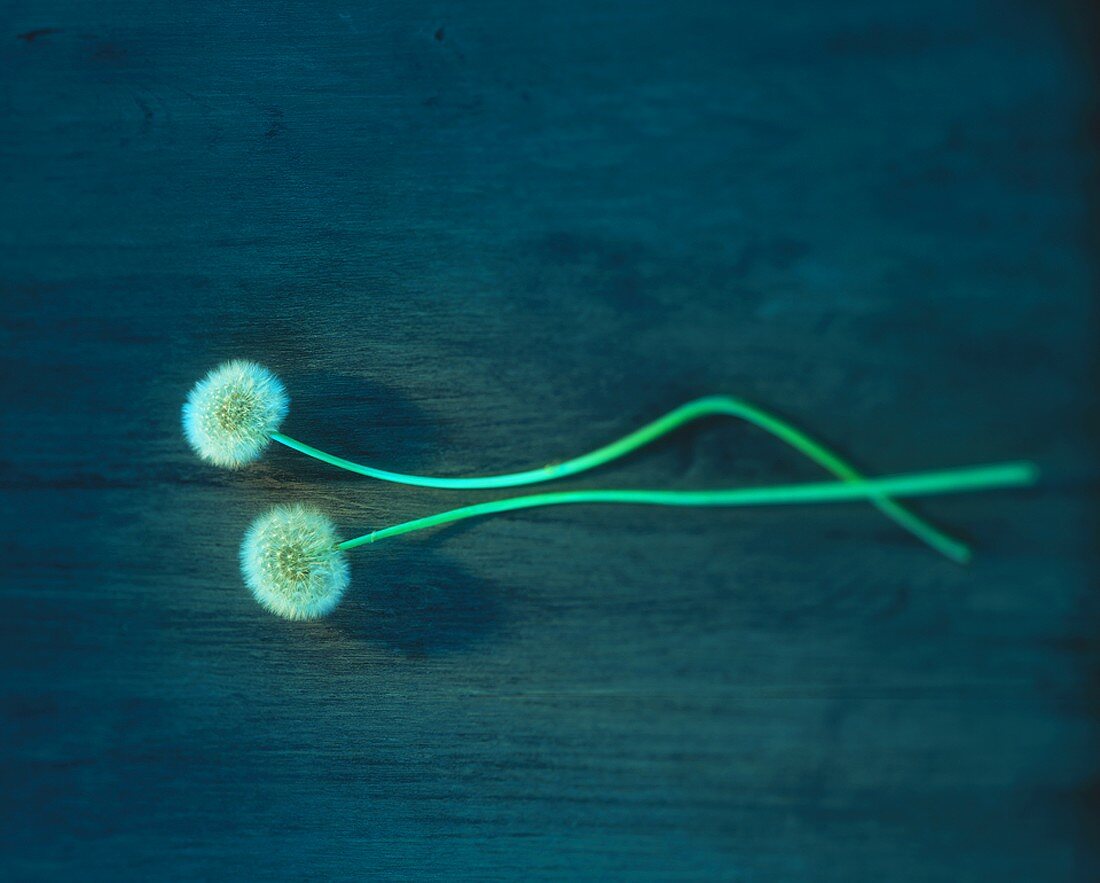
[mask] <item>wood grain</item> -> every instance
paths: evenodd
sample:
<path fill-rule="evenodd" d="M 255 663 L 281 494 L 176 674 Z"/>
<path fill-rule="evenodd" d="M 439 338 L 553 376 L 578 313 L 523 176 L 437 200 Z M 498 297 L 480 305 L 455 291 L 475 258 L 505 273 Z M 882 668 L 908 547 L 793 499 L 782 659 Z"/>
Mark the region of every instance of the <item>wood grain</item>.
<path fill-rule="evenodd" d="M 709 879 L 791 881 L 1095 880 L 1098 630 L 1090 369 L 1096 353 L 1087 182 L 1096 142 L 1084 134 L 1090 86 L 1071 20 L 1034 4 L 677 2 L 431 3 L 97 3 L 36 0 L 9 4 L 0 36 L 0 248 L 4 546 L 0 875 L 8 879 Z M 327 509 L 349 535 L 489 495 L 398 488 L 348 477 L 280 448 L 239 474 L 201 466 L 180 437 L 178 409 L 192 382 L 222 358 L 257 358 L 281 374 L 292 395 L 288 434 L 391 469 L 455 475 L 536 466 L 607 440 L 695 394 L 729 391 L 781 411 L 877 473 L 1033 456 L 1050 476 L 1040 491 L 930 501 L 920 509 L 974 542 L 978 558 L 965 570 L 940 560 L 866 506 L 722 513 L 583 508 L 527 512 L 357 551 L 349 600 L 326 622 L 292 625 L 265 615 L 245 593 L 234 560 L 244 526 L 273 502 L 307 500 Z M 748 427 L 714 421 L 569 486 L 711 486 L 817 477 L 815 469 Z"/>

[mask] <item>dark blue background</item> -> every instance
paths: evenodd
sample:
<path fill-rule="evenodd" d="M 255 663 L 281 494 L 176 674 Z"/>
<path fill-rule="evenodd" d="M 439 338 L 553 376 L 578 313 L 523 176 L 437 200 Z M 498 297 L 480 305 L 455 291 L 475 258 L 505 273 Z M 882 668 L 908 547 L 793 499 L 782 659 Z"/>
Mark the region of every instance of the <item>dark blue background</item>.
<path fill-rule="evenodd" d="M 518 877 L 867 881 L 1095 880 L 1100 662 L 1093 529 L 1094 210 L 1089 201 L 1096 147 L 1090 30 L 1082 5 L 990 2 L 637 2 L 335 3 L 6 1 L 0 5 L 0 230 L 3 615 L 0 619 L 0 877 L 22 879 Z M 253 604 L 236 573 L 236 544 L 249 520 L 272 503 L 303 499 L 327 509 L 347 536 L 457 504 L 455 495 L 359 481 L 279 449 L 240 474 L 203 467 L 181 441 L 177 409 L 199 375 L 229 356 L 254 357 L 281 373 L 293 398 L 287 433 L 388 468 L 456 475 L 530 467 L 601 443 L 695 394 L 729 391 L 779 410 L 879 473 L 1034 456 L 1049 474 L 1039 491 L 927 501 L 920 509 L 976 544 L 971 568 L 942 561 L 864 505 L 736 512 L 565 509 L 524 513 L 356 551 L 349 600 L 326 622 L 278 622 Z M 817 471 L 750 428 L 715 422 L 570 486 L 710 486 L 817 478 Z"/>

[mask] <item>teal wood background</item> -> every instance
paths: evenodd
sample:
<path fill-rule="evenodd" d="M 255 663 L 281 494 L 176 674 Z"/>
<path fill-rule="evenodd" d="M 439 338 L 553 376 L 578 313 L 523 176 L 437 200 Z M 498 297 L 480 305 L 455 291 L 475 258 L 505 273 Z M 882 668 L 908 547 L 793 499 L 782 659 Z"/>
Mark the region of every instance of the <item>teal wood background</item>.
<path fill-rule="evenodd" d="M 792 881 L 1091 881 L 1098 874 L 1097 707 L 1100 685 L 1095 517 L 1095 120 L 1089 17 L 1072 4 L 920 2 L 346 2 L 2 2 L 0 6 L 0 329 L 3 549 L 0 631 L 0 877 L 7 879 L 578 879 Z M 359 481 L 279 449 L 239 474 L 203 467 L 182 442 L 178 410 L 192 382 L 222 358 L 262 360 L 288 382 L 291 436 L 389 468 L 455 475 L 534 466 L 607 440 L 695 394 L 729 391 L 781 411 L 876 474 L 1033 456 L 1049 473 L 1038 491 L 937 500 L 919 508 L 975 543 L 977 560 L 964 570 L 939 559 L 866 506 L 720 513 L 586 508 L 532 511 L 357 551 L 348 601 L 327 621 L 302 626 L 265 616 L 241 586 L 235 551 L 246 524 L 270 504 L 304 499 L 329 510 L 347 536 L 477 498 Z M 714 421 L 571 485 L 708 487 L 817 478 L 818 471 L 748 427 Z"/>

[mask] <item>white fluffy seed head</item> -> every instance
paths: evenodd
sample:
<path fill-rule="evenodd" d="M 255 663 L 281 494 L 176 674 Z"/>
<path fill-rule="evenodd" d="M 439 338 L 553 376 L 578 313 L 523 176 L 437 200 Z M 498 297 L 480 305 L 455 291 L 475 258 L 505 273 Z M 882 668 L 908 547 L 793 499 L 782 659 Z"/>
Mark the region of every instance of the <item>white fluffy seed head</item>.
<path fill-rule="evenodd" d="M 258 458 L 270 442 L 270 433 L 277 430 L 288 412 L 289 400 L 283 385 L 276 375 L 262 366 L 250 361 L 234 360 L 225 363 L 214 369 L 195 385 L 183 407 L 182 418 L 185 437 L 191 446 L 202 459 L 222 467 L 238 468 Z"/>
<path fill-rule="evenodd" d="M 346 553 L 336 549 L 337 539 L 333 522 L 317 510 L 301 505 L 277 506 L 256 519 L 246 533 L 240 551 L 241 568 L 246 583 L 257 601 L 269 611 L 287 619 L 304 620 L 320 618 L 331 612 L 341 600 L 349 581 Z"/>

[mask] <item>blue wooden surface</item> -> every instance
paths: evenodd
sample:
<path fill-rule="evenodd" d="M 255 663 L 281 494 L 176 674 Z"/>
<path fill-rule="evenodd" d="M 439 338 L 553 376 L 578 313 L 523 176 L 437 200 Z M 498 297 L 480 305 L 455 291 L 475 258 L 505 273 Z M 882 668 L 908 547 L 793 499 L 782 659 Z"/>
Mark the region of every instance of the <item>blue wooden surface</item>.
<path fill-rule="evenodd" d="M 1095 152 L 1086 16 L 1070 4 L 632 2 L 342 3 L 7 1 L 0 7 L 0 248 L 4 551 L 0 653 L 0 875 L 7 879 L 535 878 L 874 881 L 1095 880 L 1098 645 L 1089 370 L 1095 357 L 1089 188 Z M 813 429 L 874 473 L 1034 456 L 1051 476 L 1038 492 L 930 501 L 921 510 L 975 542 L 977 561 L 965 570 L 940 560 L 864 506 L 718 513 L 570 509 L 520 514 L 357 551 L 349 600 L 326 622 L 292 625 L 263 614 L 243 590 L 234 559 L 243 527 L 266 505 L 300 499 L 325 507 L 349 535 L 456 504 L 454 495 L 357 481 L 280 449 L 236 475 L 201 466 L 181 441 L 177 409 L 199 374 L 230 356 L 254 357 L 281 373 L 291 392 L 290 435 L 391 468 L 453 475 L 533 466 L 598 444 L 697 393 L 746 395 Z M 715 422 L 569 486 L 710 486 L 817 477 L 814 469 L 748 428 Z"/>

